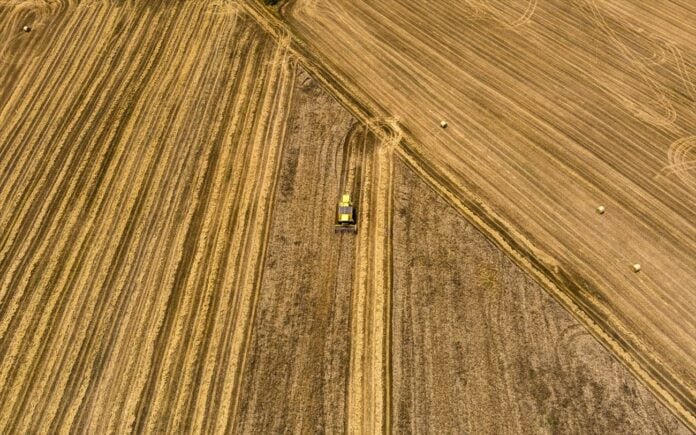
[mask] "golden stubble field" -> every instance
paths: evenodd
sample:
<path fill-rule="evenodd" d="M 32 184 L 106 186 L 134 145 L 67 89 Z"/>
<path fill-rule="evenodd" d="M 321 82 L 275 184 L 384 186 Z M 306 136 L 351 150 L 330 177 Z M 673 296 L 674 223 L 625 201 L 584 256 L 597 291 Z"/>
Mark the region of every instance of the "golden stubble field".
<path fill-rule="evenodd" d="M 0 206 L 0 432 L 238 432 L 242 433 L 491 430 L 507 432 L 552 431 L 557 429 L 657 433 L 688 431 L 634 376 L 586 328 L 585 317 L 549 296 L 525 271 L 526 245 L 512 250 L 491 220 L 483 222 L 470 209 L 480 204 L 424 154 L 403 121 L 359 101 L 360 89 L 348 94 L 340 79 L 303 44 L 304 35 L 274 18 L 272 11 L 252 2 L 216 1 L 175 2 L 14 0 L 0 5 Z M 353 191 L 361 227 L 357 235 L 333 233 L 334 205 L 341 191 Z M 690 151 L 687 140 L 671 152 L 684 160 Z M 547 290 L 557 288 L 535 275 Z M 506 399 L 510 406 L 492 405 Z"/>
<path fill-rule="evenodd" d="M 273 40 L 234 4 L 209 2 L 181 3 L 167 2 L 16 2 L 2 5 L 0 21 L 12 29 L 25 19 L 33 24 L 33 32 L 12 34 L 4 48 L 1 124 L 0 235 L 0 421 L 3 432 L 38 432 L 75 428 L 93 433 L 135 431 L 221 431 L 231 426 L 241 386 L 241 376 L 266 248 L 295 70 L 286 48 Z"/>
<path fill-rule="evenodd" d="M 268 20 L 289 27 L 307 54 L 320 62 L 333 87 L 342 91 L 358 111 L 395 119 L 404 137 L 397 150 L 469 219 L 538 280 L 665 401 L 693 425 L 696 391 L 696 201 L 694 163 L 696 156 L 696 27 L 696 10 L 689 0 L 645 2 L 598 0 L 483 0 L 415 2 L 387 1 L 375 2 L 288 0 Z M 439 128 L 441 119 L 449 122 L 446 129 Z M 632 270 L 635 263 L 641 264 L 640 274 Z M 605 214 L 597 214 L 598 206 L 605 206 Z"/>

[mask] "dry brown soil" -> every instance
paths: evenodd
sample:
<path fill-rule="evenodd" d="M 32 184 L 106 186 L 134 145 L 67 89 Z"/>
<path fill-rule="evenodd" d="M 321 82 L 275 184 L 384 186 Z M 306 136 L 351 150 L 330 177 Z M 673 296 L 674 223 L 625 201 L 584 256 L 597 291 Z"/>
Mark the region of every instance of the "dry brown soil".
<path fill-rule="evenodd" d="M 273 433 L 323 430 L 334 433 L 344 430 L 350 347 L 350 315 L 355 236 L 351 233 L 334 234 L 334 205 L 341 190 L 341 175 L 353 165 L 348 148 L 353 144 L 347 140 L 355 122 L 351 115 L 324 91 L 300 68 L 294 82 L 286 140 L 284 144 L 264 269 L 239 400 L 240 406 L 238 431 Z"/>
<path fill-rule="evenodd" d="M 395 171 L 393 279 L 392 396 L 392 427 L 399 433 L 689 433 L 667 409 L 657 402 L 647 389 L 556 301 L 405 165 L 399 162 Z"/>

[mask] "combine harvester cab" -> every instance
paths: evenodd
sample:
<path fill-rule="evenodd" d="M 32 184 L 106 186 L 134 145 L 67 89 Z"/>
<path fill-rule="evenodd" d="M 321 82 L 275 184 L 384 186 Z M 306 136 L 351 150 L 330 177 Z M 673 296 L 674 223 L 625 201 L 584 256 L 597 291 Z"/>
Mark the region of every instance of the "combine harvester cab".
<path fill-rule="evenodd" d="M 337 206 L 337 210 L 335 228 L 335 232 L 350 232 L 357 233 L 356 211 L 351 200 L 351 194 L 343 194 Z"/>

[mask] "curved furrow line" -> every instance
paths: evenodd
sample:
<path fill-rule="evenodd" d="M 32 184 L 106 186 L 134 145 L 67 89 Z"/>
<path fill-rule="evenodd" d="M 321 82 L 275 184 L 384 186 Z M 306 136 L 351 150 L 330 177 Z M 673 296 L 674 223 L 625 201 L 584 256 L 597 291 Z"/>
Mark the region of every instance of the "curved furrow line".
<path fill-rule="evenodd" d="M 486 10 L 492 17 L 510 28 L 514 28 L 522 26 L 530 21 L 537 7 L 538 0 L 527 0 L 527 5 L 524 11 L 519 16 L 512 18 L 507 17 L 506 13 L 502 12 L 487 0 L 484 0 L 480 2 L 479 9 L 474 6 L 474 10 Z"/>
<path fill-rule="evenodd" d="M 696 105 L 696 87 L 689 71 L 689 65 L 685 60 L 684 56 L 677 44 L 676 44 L 669 41 L 664 43 L 672 54 L 684 87 L 685 88 L 689 99 L 692 105 Z"/>
<path fill-rule="evenodd" d="M 17 60 L 14 48 L 20 48 L 19 46 L 11 47 L 14 43 L 20 39 L 21 35 L 20 31 L 24 25 L 31 25 L 33 29 L 39 28 L 43 28 L 52 16 L 58 15 L 67 9 L 67 4 L 55 4 L 50 2 L 38 0 L 8 0 L 4 5 L 0 5 L 0 21 L 5 24 L 0 31 L 0 64 L 8 64 Z"/>
<path fill-rule="evenodd" d="M 595 22 L 610 39 L 625 58 L 634 68 L 646 85 L 654 94 L 654 98 L 652 102 L 656 107 L 649 107 L 628 97 L 623 95 L 610 86 L 603 86 L 606 92 L 613 95 L 618 99 L 637 117 L 658 126 L 666 127 L 672 125 L 678 116 L 671 100 L 667 95 L 665 91 L 650 75 L 648 68 L 636 57 L 631 53 L 629 48 L 618 38 L 615 31 L 610 27 L 595 0 L 588 0 L 588 4 L 592 11 L 593 17 Z"/>
<path fill-rule="evenodd" d="M 668 165 L 662 170 L 675 175 L 686 185 L 692 188 L 696 188 L 696 177 L 693 172 L 696 172 L 696 136 L 688 136 L 680 139 L 672 143 L 668 150 Z"/>

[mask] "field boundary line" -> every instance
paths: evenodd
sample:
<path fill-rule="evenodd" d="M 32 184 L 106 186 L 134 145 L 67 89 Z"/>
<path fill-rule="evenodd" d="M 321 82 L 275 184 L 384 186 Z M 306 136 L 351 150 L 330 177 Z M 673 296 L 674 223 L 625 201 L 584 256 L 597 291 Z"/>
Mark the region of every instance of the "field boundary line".
<path fill-rule="evenodd" d="M 529 242 L 519 243 L 508 234 L 513 232 L 504 222 L 483 204 L 475 200 L 463 200 L 462 197 L 476 198 L 460 186 L 456 188 L 447 182 L 447 174 L 439 168 L 434 168 L 418 156 L 406 143 L 402 142 L 396 151 L 397 157 L 413 171 L 449 204 L 453 207 L 517 264 L 524 271 L 528 273 L 558 302 L 591 333 L 594 338 L 617 359 L 669 409 L 690 429 L 696 428 L 696 417 L 689 411 L 693 393 L 689 388 L 679 383 L 671 376 L 666 376 L 664 371 L 659 371 L 652 362 L 645 357 L 649 352 L 635 348 L 635 343 L 641 343 L 626 330 L 617 331 L 601 317 L 610 317 L 609 313 L 595 313 L 592 306 L 575 296 L 579 293 L 571 290 L 574 284 L 568 279 L 560 279 L 554 276 L 560 271 L 550 271 L 544 265 L 542 253 L 535 252 L 535 247 Z M 631 337 L 630 341 L 624 340 L 621 335 Z"/>

